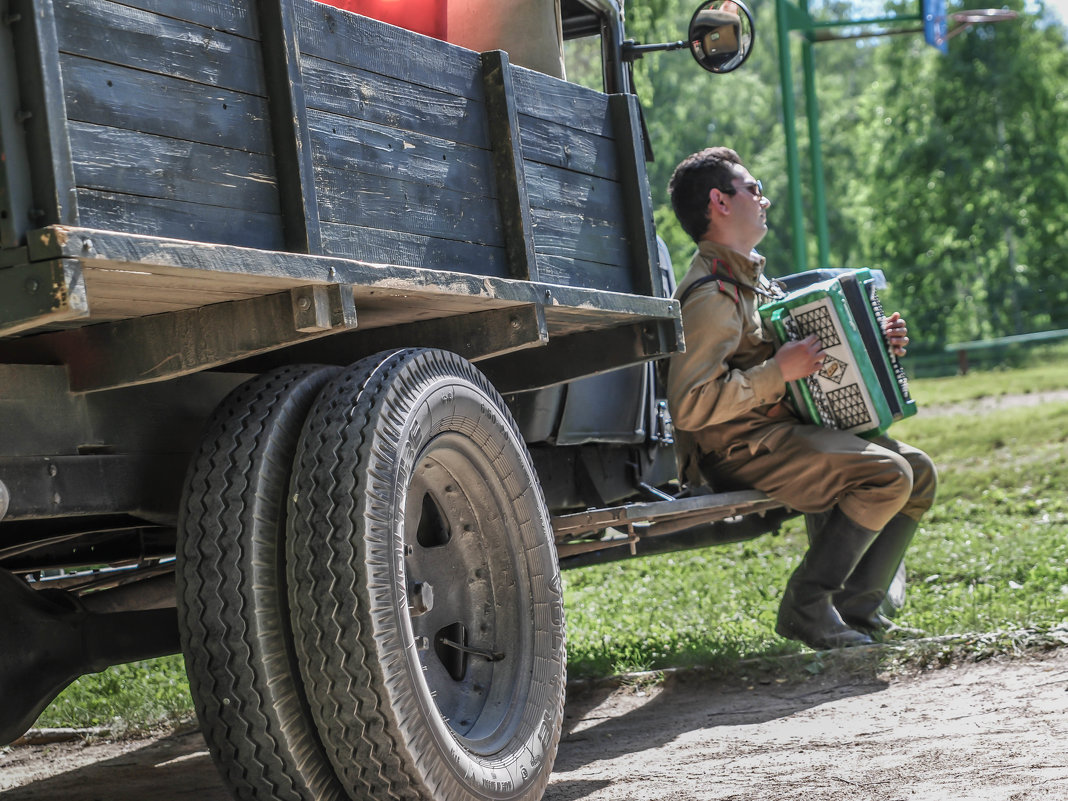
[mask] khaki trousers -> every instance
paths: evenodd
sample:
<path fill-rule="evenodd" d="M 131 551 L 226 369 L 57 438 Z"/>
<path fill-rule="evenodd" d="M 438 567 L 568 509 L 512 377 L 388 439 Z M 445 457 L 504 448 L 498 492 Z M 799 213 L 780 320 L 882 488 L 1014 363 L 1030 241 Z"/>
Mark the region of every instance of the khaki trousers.
<path fill-rule="evenodd" d="M 937 483 L 936 471 L 930 458 L 922 451 L 884 436 L 871 439 L 864 439 L 848 433 L 806 424 L 783 426 L 764 439 L 753 452 L 746 446 L 734 448 L 724 456 L 704 457 L 701 468 L 712 477 L 757 489 L 803 513 L 823 512 L 837 505 L 851 520 L 867 529 L 879 531 L 899 512 L 917 521 L 933 502 Z"/>

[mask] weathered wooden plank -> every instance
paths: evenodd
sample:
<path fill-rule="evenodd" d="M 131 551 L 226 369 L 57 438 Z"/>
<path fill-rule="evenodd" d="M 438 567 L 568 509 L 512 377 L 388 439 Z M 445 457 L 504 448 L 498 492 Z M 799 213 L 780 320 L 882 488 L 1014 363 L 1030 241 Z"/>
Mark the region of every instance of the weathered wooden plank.
<path fill-rule="evenodd" d="M 623 222 L 625 218 L 625 208 L 619 184 L 593 175 L 584 174 L 532 162 L 527 162 L 525 169 L 529 197 L 531 206 L 554 212 L 577 214 L 609 222 Z"/>
<path fill-rule="evenodd" d="M 416 182 L 398 180 L 341 169 L 318 169 L 317 173 L 320 214 L 323 221 L 471 242 L 493 247 L 502 247 L 504 243 L 497 205 L 493 198 L 467 194 Z"/>
<path fill-rule="evenodd" d="M 75 261 L 65 259 L 14 266 L 0 270 L 0 336 L 8 336 L 60 321 L 87 318 L 89 311 L 80 268 Z"/>
<path fill-rule="evenodd" d="M 239 301 L 215 304 L 194 309 L 95 325 L 73 330 L 42 335 L 34 344 L 37 349 L 50 350 L 67 365 L 71 391 L 87 392 L 153 382 L 196 372 L 300 341 L 355 327 L 356 321 L 351 288 L 334 285 L 324 318 L 317 325 L 308 329 L 305 314 L 297 305 L 304 295 L 297 292 L 285 292 Z M 306 330 L 298 330 L 297 325 L 304 325 Z"/>
<path fill-rule="evenodd" d="M 653 219 L 653 212 L 645 163 L 644 139 L 637 98 L 629 93 L 611 96 L 609 106 L 616 134 L 620 164 L 620 182 L 625 209 L 633 269 L 634 291 L 648 295 L 656 295 L 663 291 Z"/>
<path fill-rule="evenodd" d="M 30 215 L 35 226 L 46 224 L 78 224 L 78 214 L 60 71 L 55 55 L 58 43 L 52 5 L 48 0 L 9 0 L 7 12 L 13 20 L 11 26 L 22 107 L 20 113 L 24 120 L 24 129 L 30 165 L 32 201 Z"/>
<path fill-rule="evenodd" d="M 486 114 L 492 147 L 497 199 L 510 274 L 517 279 L 538 280 L 538 271 L 532 232 L 532 221 L 518 128 L 518 118 L 511 78 L 511 66 L 504 51 L 482 53 L 482 71 L 486 96 Z"/>
<path fill-rule="evenodd" d="M 309 111 L 309 126 L 316 165 L 324 169 L 340 169 L 406 180 L 474 195 L 496 196 L 492 168 L 492 154 L 488 151 L 424 134 L 390 128 L 321 112 Z"/>
<path fill-rule="evenodd" d="M 123 233 L 112 230 L 56 226 L 33 231 L 28 241 L 32 261 L 66 257 L 81 258 L 86 265 L 122 266 L 147 271 L 169 271 L 176 276 L 186 271 L 214 273 L 232 280 L 275 280 L 304 283 L 341 283 L 354 286 L 358 294 L 372 290 L 399 296 L 422 294 L 444 297 L 467 297 L 480 303 L 545 303 L 550 330 L 559 315 L 588 315 L 590 328 L 602 327 L 636 319 L 679 319 L 678 302 L 673 300 L 446 271 L 438 271 L 353 259 L 275 252 Z"/>
<path fill-rule="evenodd" d="M 592 218 L 581 217 L 575 214 L 552 212 L 540 209 L 532 209 L 534 228 L 534 246 L 538 254 L 569 257 L 606 264 L 627 265 L 632 259 L 625 230 L 622 225 Z"/>
<path fill-rule="evenodd" d="M 29 213 L 31 206 L 31 185 L 25 135 L 20 115 L 19 78 L 15 65 L 14 42 L 6 29 L 0 32 L 0 248 L 13 248 L 21 243 L 23 235 L 30 224 Z M 0 267 L 7 264 L 4 251 L 0 250 Z"/>
<path fill-rule="evenodd" d="M 308 107 L 403 130 L 430 132 L 441 138 L 486 149 L 489 145 L 481 94 L 475 99 L 399 80 L 364 69 L 352 68 L 339 69 L 337 64 L 305 55 L 301 61 Z"/>
<path fill-rule="evenodd" d="M 347 365 L 365 356 L 389 349 L 403 347 L 435 347 L 452 351 L 473 362 L 544 345 L 550 339 L 540 309 L 535 304 L 479 311 L 365 330 L 363 323 L 363 311 L 360 307 L 361 325 L 357 330 L 336 334 L 328 338 L 300 344 L 233 364 L 229 369 L 258 372 L 285 364 L 314 362 L 312 363 Z"/>
<path fill-rule="evenodd" d="M 538 261 L 541 280 L 547 283 L 575 286 L 614 292 L 629 292 L 632 281 L 630 271 L 619 265 L 590 262 L 567 257 L 544 254 L 538 254 Z"/>
<path fill-rule="evenodd" d="M 262 98 L 196 83 L 73 56 L 62 56 L 60 60 L 63 70 L 68 115 L 71 119 L 259 153 L 271 153 L 267 105 Z"/>
<path fill-rule="evenodd" d="M 211 86 L 262 96 L 266 94 L 261 56 L 256 42 L 208 27 L 120 5 L 109 0 L 54 0 L 60 51 L 142 70 L 168 75 Z"/>
<path fill-rule="evenodd" d="M 69 128 L 75 163 L 75 178 L 80 188 L 205 204 L 228 210 L 248 211 L 276 215 L 280 212 L 272 160 L 264 155 L 101 126 L 72 122 Z"/>
<path fill-rule="evenodd" d="M 195 203 L 143 197 L 84 189 L 77 192 L 78 201 L 82 208 L 81 218 L 88 226 L 113 231 L 277 251 L 285 249 L 280 215 L 235 210 Z"/>
<path fill-rule="evenodd" d="M 216 288 L 211 281 L 191 280 L 189 276 L 174 277 L 152 274 L 137 275 L 131 269 L 121 273 L 103 274 L 87 264 L 83 268 L 86 293 L 91 300 L 93 316 L 100 312 L 102 303 L 117 311 L 124 311 L 123 316 L 134 316 L 151 313 L 143 310 L 149 304 L 170 309 L 188 308 L 247 298 L 279 291 L 276 287 L 246 287 L 242 290 Z"/>
<path fill-rule="evenodd" d="M 259 39 L 258 22 L 252 0 L 123 0 L 123 5 L 202 25 L 219 31 L 223 31 L 255 40 Z"/>
<path fill-rule="evenodd" d="M 414 267 L 426 270 L 440 270 L 486 276 L 504 277 L 508 275 L 508 264 L 503 248 L 382 229 L 323 223 L 323 251 L 325 255 L 347 257 L 385 265 Z"/>
<path fill-rule="evenodd" d="M 258 0 L 265 79 L 271 100 L 269 107 L 286 249 L 311 253 L 321 251 L 321 234 L 311 146 L 307 122 L 307 108 L 303 87 L 291 0 Z"/>
<path fill-rule="evenodd" d="M 608 114 L 608 96 L 600 92 L 527 69 L 516 67 L 514 79 L 519 114 L 548 121 L 602 136 L 612 137 L 614 133 Z"/>
<path fill-rule="evenodd" d="M 478 100 L 482 98 L 478 53 L 400 29 L 311 0 L 296 0 L 294 7 L 298 24 L 298 42 L 302 53 L 351 67 L 365 68 L 404 81 L 425 86 Z"/>
<path fill-rule="evenodd" d="M 29 259 L 28 249 L 24 246 L 18 247 L 7 247 L 0 249 L 0 269 L 16 265 L 28 263 Z"/>
<path fill-rule="evenodd" d="M 618 157 L 615 143 L 611 138 L 595 135 L 554 124 L 546 120 L 520 115 L 519 122 L 521 139 L 524 156 L 528 161 L 550 165 L 611 180 L 618 180 Z"/>

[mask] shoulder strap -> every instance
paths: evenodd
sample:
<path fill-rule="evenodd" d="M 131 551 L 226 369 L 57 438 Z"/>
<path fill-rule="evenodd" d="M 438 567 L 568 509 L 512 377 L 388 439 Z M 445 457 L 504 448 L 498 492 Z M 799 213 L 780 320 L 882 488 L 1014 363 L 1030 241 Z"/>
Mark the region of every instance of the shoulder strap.
<path fill-rule="evenodd" d="M 720 259 L 714 258 L 712 264 L 712 273 L 696 280 L 688 286 L 679 297 L 680 306 L 682 306 L 695 290 L 707 283 L 715 281 L 720 285 L 720 290 L 724 292 L 723 283 L 730 284 L 738 288 L 743 289 L 768 298 L 775 298 L 774 294 L 759 287 L 744 283 L 734 278 L 729 266 Z M 722 265 L 726 270 L 726 274 L 721 274 L 719 269 Z M 735 289 L 735 302 L 738 302 L 738 290 Z"/>

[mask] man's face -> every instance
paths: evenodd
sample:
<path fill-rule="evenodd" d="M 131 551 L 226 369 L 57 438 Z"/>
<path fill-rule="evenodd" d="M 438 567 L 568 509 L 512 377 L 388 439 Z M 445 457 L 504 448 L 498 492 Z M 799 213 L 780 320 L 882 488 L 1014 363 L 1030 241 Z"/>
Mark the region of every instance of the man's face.
<path fill-rule="evenodd" d="M 766 218 L 766 213 L 772 202 L 763 193 L 761 184 L 742 165 L 734 165 L 735 176 L 732 180 L 732 185 L 735 190 L 735 194 L 727 196 L 731 208 L 732 224 L 737 235 L 746 241 L 751 242 L 750 249 L 756 246 L 766 234 L 768 229 Z"/>

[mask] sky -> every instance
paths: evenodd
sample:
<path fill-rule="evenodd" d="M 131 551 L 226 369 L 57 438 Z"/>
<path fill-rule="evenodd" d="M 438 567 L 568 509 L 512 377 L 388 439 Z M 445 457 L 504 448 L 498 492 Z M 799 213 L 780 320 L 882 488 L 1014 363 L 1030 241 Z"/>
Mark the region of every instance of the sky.
<path fill-rule="evenodd" d="M 1056 12 L 1062 22 L 1068 23 L 1068 0 L 1045 0 L 1045 4 L 1047 8 L 1052 9 Z M 1025 5 L 1025 8 L 1037 7 L 1037 3 L 1029 2 Z"/>

